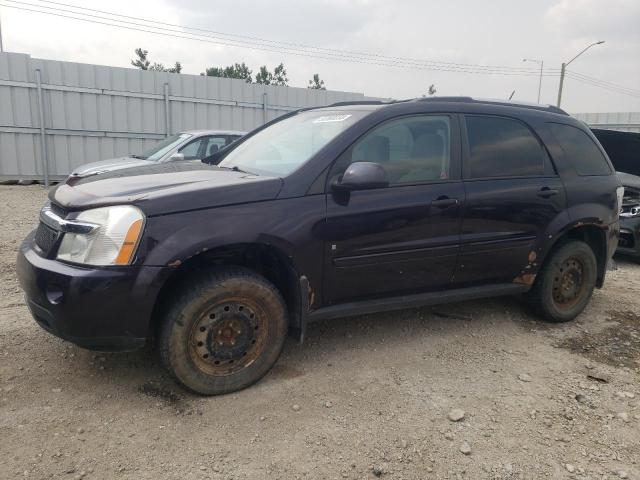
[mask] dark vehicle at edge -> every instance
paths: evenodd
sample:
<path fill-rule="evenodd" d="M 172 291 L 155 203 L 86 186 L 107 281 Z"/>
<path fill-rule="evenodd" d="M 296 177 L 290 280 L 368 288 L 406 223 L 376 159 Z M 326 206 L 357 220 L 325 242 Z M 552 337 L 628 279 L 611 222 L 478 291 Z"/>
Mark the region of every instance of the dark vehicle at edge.
<path fill-rule="evenodd" d="M 589 129 L 556 107 L 532 106 L 455 97 L 394 102 L 356 102 L 296 111 L 268 123 L 208 160 L 218 165 L 173 163 L 108 172 L 54 188 L 40 215 L 40 226 L 22 243 L 17 262 L 19 279 L 34 318 L 46 331 L 90 349 L 123 350 L 139 347 L 155 337 L 164 365 L 183 386 L 202 394 L 220 394 L 243 388 L 260 379 L 278 359 L 287 332 L 302 340 L 308 321 L 500 295 L 521 294 L 540 317 L 557 322 L 572 320 L 586 307 L 594 288 L 603 286 L 607 264 L 618 243 L 622 187 L 605 153 Z"/>
<path fill-rule="evenodd" d="M 625 189 L 620 216 L 620 238 L 617 253 L 633 258 L 640 263 L 640 133 L 600 129 L 591 129 L 607 153 Z"/>
<path fill-rule="evenodd" d="M 640 261 L 640 176 L 633 175 L 621 172 L 617 173 L 625 189 L 620 216 L 620 238 L 617 252 L 624 255 L 633 257 L 636 261 Z"/>

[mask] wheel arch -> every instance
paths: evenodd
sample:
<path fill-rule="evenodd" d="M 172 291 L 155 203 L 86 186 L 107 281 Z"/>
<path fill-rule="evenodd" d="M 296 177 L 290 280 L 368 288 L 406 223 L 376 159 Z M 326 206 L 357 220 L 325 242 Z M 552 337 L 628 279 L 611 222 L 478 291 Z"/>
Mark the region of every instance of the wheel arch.
<path fill-rule="evenodd" d="M 551 252 L 556 249 L 561 245 L 571 240 L 577 240 L 582 241 L 591 247 L 597 261 L 597 276 L 596 285 L 598 289 L 603 286 L 607 263 L 607 228 L 601 224 L 590 222 L 585 222 L 579 221 L 573 223 L 557 234 L 547 249 L 540 265 L 542 266 L 549 257 Z"/>
<path fill-rule="evenodd" d="M 302 313 L 306 298 L 306 292 L 303 293 L 301 286 L 305 284 L 306 277 L 300 275 L 291 257 L 280 248 L 271 244 L 254 242 L 255 243 L 236 243 L 219 246 L 209 249 L 205 249 L 181 262 L 176 262 L 172 265 L 173 271 L 165 280 L 160 289 L 151 315 L 149 327 L 151 334 L 155 335 L 161 322 L 162 316 L 172 298 L 172 292 L 178 289 L 187 288 L 190 277 L 204 270 L 228 266 L 243 267 L 251 270 L 262 276 L 275 285 L 282 295 L 287 307 L 289 318 L 289 329 L 292 334 L 299 335 L 303 325 Z"/>

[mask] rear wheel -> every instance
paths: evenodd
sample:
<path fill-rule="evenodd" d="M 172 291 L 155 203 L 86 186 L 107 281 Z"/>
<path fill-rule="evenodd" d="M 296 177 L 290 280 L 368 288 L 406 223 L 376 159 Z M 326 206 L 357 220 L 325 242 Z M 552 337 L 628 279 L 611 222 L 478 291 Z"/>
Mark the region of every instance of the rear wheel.
<path fill-rule="evenodd" d="M 205 275 L 190 283 L 179 294 L 175 302 L 166 312 L 159 338 L 160 353 L 164 364 L 180 383 L 192 391 L 206 395 L 223 394 L 247 387 L 265 375 L 280 355 L 287 331 L 287 316 L 285 304 L 277 289 L 265 279 L 249 270 L 232 268 Z"/>
<path fill-rule="evenodd" d="M 545 319 L 552 322 L 563 322 L 572 320 L 584 310 L 592 295 L 597 276 L 597 261 L 592 249 L 589 245 L 581 241 L 570 241 L 554 249 L 538 275 L 532 288 L 525 296 L 531 308 Z"/>

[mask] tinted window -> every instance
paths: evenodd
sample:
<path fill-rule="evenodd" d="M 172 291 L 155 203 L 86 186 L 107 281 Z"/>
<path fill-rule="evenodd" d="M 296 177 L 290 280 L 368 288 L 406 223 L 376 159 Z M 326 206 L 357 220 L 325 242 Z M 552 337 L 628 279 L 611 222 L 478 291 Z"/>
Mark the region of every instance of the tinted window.
<path fill-rule="evenodd" d="M 334 172 L 342 174 L 349 164 L 360 161 L 375 162 L 383 166 L 387 173 L 390 184 L 401 184 L 438 181 L 450 178 L 450 124 L 448 116 L 412 116 L 388 122 L 376 128 L 356 143 Z"/>
<path fill-rule="evenodd" d="M 579 175 L 609 175 L 611 171 L 606 159 L 592 139 L 584 132 L 578 128 L 568 125 L 563 124 L 549 123 L 549 127 L 555 137 L 560 145 L 569 161 L 573 166 Z"/>
<path fill-rule="evenodd" d="M 537 139 L 524 124 L 516 120 L 498 117 L 468 116 L 466 120 L 470 152 L 470 158 L 469 173 L 471 178 L 523 176 L 538 175 L 543 175 L 546 155 L 545 151 Z"/>

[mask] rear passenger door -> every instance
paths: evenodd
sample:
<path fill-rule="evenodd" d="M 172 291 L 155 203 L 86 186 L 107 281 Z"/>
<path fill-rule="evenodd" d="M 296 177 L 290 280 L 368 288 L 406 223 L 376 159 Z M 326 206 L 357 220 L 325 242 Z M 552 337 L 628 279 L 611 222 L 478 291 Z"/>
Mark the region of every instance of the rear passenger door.
<path fill-rule="evenodd" d="M 480 115 L 465 115 L 462 120 L 463 144 L 463 178 L 466 196 L 462 222 L 460 255 L 453 282 L 455 286 L 461 287 L 492 283 L 529 283 L 530 278 L 527 274 L 534 266 L 538 254 L 537 247 L 541 244 L 548 226 L 565 208 L 566 202 L 563 185 L 553 166 L 546 148 L 531 128 L 521 120 L 508 117 Z"/>

